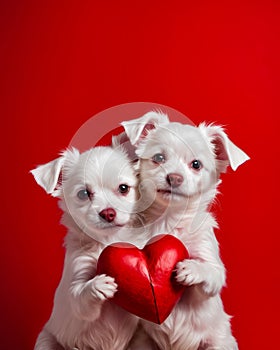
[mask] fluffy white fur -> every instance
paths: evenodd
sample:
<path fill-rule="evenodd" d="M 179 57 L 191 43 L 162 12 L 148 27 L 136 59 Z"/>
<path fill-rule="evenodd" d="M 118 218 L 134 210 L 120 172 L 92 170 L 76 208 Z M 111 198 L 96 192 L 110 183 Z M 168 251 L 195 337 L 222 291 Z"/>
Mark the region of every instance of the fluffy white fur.
<path fill-rule="evenodd" d="M 238 346 L 231 332 L 230 317 L 225 313 L 220 295 L 221 290 L 225 283 L 225 268 L 220 258 L 218 243 L 214 233 L 217 223 L 209 210 L 209 206 L 215 198 L 220 180 L 220 173 L 225 172 L 228 165 L 234 170 L 249 158 L 246 154 L 231 142 L 221 127 L 203 123 L 197 127 L 170 122 L 165 114 L 150 112 L 140 118 L 122 123 L 126 133 L 139 158 L 140 185 L 141 199 L 138 205 L 138 210 L 142 215 L 149 232 L 153 234 L 166 233 L 171 233 L 180 239 L 186 246 L 189 252 L 190 258 L 178 263 L 176 269 L 176 278 L 177 282 L 187 286 L 184 295 L 166 320 L 160 326 L 142 319 L 141 324 L 146 331 L 146 335 L 140 332 L 135 335 L 134 346 L 130 349 L 151 349 L 147 341 L 147 334 L 151 337 L 160 350 L 191 350 L 204 349 L 237 350 Z M 120 138 L 115 140 L 116 144 Z"/>
<path fill-rule="evenodd" d="M 96 275 L 96 267 L 98 258 L 105 245 L 118 241 L 127 241 L 137 244 L 137 237 L 133 237 L 134 231 L 128 228 L 131 224 L 136 196 L 137 179 L 128 157 L 122 149 L 114 150 L 109 147 L 97 147 L 81 154 L 75 149 L 65 151 L 58 159 L 37 168 L 31 171 L 39 185 L 52 195 L 60 199 L 60 206 L 64 212 L 61 222 L 69 229 L 65 241 L 66 253 L 63 274 L 55 295 L 53 310 L 50 318 L 39 335 L 34 350 L 76 349 L 83 350 L 120 350 L 126 347 L 137 325 L 137 318 L 107 300 L 113 296 L 117 289 L 117 285 L 112 277 L 104 275 Z M 106 211 L 108 207 L 115 215 L 106 217 Z M 128 193 L 121 193 L 127 187 Z"/>

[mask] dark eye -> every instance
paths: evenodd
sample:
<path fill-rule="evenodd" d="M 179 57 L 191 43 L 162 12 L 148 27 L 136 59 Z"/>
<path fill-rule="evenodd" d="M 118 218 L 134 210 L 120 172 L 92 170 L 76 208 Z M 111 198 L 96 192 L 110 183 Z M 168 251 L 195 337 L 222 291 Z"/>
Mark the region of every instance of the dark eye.
<path fill-rule="evenodd" d="M 120 184 L 118 190 L 121 194 L 127 194 L 129 191 L 130 187 L 128 185 L 124 184 Z"/>
<path fill-rule="evenodd" d="M 80 200 L 86 200 L 92 197 L 92 193 L 90 193 L 87 189 L 83 189 L 83 190 L 78 191 L 77 196 Z"/>
<path fill-rule="evenodd" d="M 155 154 L 152 158 L 152 159 L 154 162 L 159 164 L 160 163 L 164 163 L 165 161 L 165 156 L 163 154 L 159 153 Z"/>
<path fill-rule="evenodd" d="M 197 170 L 201 169 L 202 165 L 200 161 L 199 160 L 195 160 L 191 163 L 191 167 L 196 170 Z"/>

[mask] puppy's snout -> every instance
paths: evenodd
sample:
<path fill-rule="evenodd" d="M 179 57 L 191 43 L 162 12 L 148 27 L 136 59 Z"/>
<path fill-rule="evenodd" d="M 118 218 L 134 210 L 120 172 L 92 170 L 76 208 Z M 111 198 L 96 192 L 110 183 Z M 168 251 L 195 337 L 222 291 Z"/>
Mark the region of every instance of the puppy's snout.
<path fill-rule="evenodd" d="M 182 175 L 174 173 L 170 173 L 172 174 L 168 174 L 166 178 L 168 184 L 172 187 L 178 187 L 183 183 L 184 179 Z"/>
<path fill-rule="evenodd" d="M 99 216 L 103 219 L 110 223 L 111 222 L 115 219 L 116 215 L 116 211 L 112 208 L 107 208 L 105 209 L 100 212 L 99 211 Z"/>

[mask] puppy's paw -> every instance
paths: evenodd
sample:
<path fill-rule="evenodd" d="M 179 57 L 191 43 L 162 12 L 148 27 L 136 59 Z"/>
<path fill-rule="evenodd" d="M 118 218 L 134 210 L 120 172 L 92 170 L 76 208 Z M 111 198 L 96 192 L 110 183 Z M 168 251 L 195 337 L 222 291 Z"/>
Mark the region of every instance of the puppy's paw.
<path fill-rule="evenodd" d="M 201 267 L 201 263 L 198 261 L 193 260 L 189 259 L 185 259 L 177 264 L 176 267 L 176 281 L 184 285 L 190 285 L 197 284 L 203 282 L 203 270 Z"/>
<path fill-rule="evenodd" d="M 117 290 L 117 285 L 115 282 L 114 278 L 111 277 L 104 274 L 100 275 L 96 275 L 92 280 L 92 292 L 93 294 L 97 299 L 104 300 L 108 298 L 112 298 Z"/>

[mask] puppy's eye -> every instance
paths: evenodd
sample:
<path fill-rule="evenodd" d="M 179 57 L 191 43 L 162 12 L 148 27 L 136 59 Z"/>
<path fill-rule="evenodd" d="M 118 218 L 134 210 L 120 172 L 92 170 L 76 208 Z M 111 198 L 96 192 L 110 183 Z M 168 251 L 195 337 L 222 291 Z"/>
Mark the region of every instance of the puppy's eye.
<path fill-rule="evenodd" d="M 83 189 L 83 190 L 78 191 L 77 196 L 80 200 L 86 200 L 92 197 L 92 193 L 90 193 L 87 189 Z"/>
<path fill-rule="evenodd" d="M 191 163 L 191 167 L 196 170 L 200 170 L 202 166 L 201 162 L 199 160 L 195 160 Z"/>
<path fill-rule="evenodd" d="M 164 163 L 165 161 L 165 156 L 163 154 L 159 153 L 155 154 L 152 158 L 152 160 L 156 163 L 161 164 L 159 163 Z"/>
<path fill-rule="evenodd" d="M 124 184 L 120 184 L 118 190 L 121 194 L 127 194 L 129 192 L 130 188 L 128 185 Z"/>

